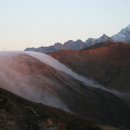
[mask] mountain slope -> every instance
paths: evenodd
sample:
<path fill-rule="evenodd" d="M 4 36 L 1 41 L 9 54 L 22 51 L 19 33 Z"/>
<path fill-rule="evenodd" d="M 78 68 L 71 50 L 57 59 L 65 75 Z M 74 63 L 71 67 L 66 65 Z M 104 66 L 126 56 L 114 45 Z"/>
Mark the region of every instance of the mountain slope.
<path fill-rule="evenodd" d="M 107 87 L 111 88 L 115 88 L 115 89 L 127 92 L 130 92 L 130 59 L 130 45 L 128 44 L 121 43 L 117 43 L 107 42 L 109 43 L 96 44 L 96 45 L 86 49 L 79 51 L 61 51 L 49 54 L 75 71 L 80 74 L 91 78 L 96 80 Z"/>
<path fill-rule="evenodd" d="M 75 78 L 74 73 L 67 69 L 61 64 L 48 57 L 47 55 L 40 54 L 35 53 L 31 56 L 32 53 L 9 53 L 5 54 L 2 53 L 0 57 L 0 69 L 1 73 L 0 74 L 0 85 L 1 87 L 29 100 L 42 103 L 54 107 L 56 107 L 69 112 L 74 113 L 92 121 L 106 125 L 114 126 L 119 128 L 124 127 L 129 128 L 130 115 L 130 111 L 127 104 L 126 104 L 111 91 L 106 91 L 105 89 L 93 87 L 95 86 L 91 84 L 85 84 L 80 80 L 81 76 L 78 76 L 79 79 Z M 73 53 L 69 53 L 73 55 L 73 59 L 80 57 L 80 56 Z M 77 60 L 77 66 L 81 62 Z M 84 81 L 89 81 L 86 77 Z M 87 57 L 83 54 L 82 55 L 83 57 Z M 57 56 L 61 56 L 59 53 Z M 68 71 L 71 73 L 69 75 Z M 64 57 L 65 59 L 68 57 Z M 80 51 L 83 52 L 85 51 Z M 70 62 L 65 62 L 68 63 Z"/>
<path fill-rule="evenodd" d="M 123 29 L 117 34 L 111 37 L 112 40 L 116 42 L 123 42 L 130 43 L 130 25 L 127 26 L 127 27 Z"/>
<path fill-rule="evenodd" d="M 108 36 L 104 34 L 100 37 L 96 39 L 92 38 L 89 38 L 84 42 L 80 40 L 74 41 L 70 40 L 66 42 L 63 44 L 59 43 L 55 43 L 55 44 L 51 46 L 45 47 L 41 46 L 43 47 L 33 48 L 26 48 L 25 51 L 33 51 L 45 53 L 55 52 L 61 50 L 78 50 L 88 47 L 92 46 L 99 43 L 112 41 L 115 42 L 121 42 L 130 43 L 130 25 L 127 26 L 127 27 L 123 29 L 118 33 L 112 36 L 113 37 L 108 37 Z"/>
<path fill-rule="evenodd" d="M 37 130 L 40 128 L 40 124 L 48 118 L 52 118 L 54 120 L 58 122 L 64 122 L 67 130 L 83 130 L 81 129 L 90 130 L 99 130 L 99 129 L 94 122 L 91 122 L 75 115 L 70 114 L 58 109 L 47 106 L 44 105 L 31 102 L 28 101 L 9 92 L 5 90 L 0 88 L 0 130 Z"/>

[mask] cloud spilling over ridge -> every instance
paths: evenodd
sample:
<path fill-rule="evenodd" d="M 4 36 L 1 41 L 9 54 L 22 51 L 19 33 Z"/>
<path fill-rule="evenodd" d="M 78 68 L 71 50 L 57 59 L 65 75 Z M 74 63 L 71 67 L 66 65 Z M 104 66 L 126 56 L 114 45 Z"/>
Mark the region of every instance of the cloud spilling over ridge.
<path fill-rule="evenodd" d="M 57 70 L 61 71 L 71 76 L 75 79 L 80 81 L 86 85 L 87 86 L 91 88 L 91 87 L 96 88 L 102 89 L 102 90 L 106 91 L 111 92 L 110 90 L 106 88 L 102 85 L 99 84 L 95 81 L 80 75 L 70 69 L 63 64 L 58 61 L 50 56 L 49 55 L 37 52 L 27 52 L 23 51 L 25 52 L 2 52 L 0 53 L 0 57 L 3 57 L 4 60 L 5 57 L 8 58 L 8 62 L 6 59 L 7 64 L 10 60 L 10 57 L 14 57 L 15 55 L 15 57 L 21 54 L 25 54 L 30 56 L 38 60 L 43 63 L 52 67 Z"/>
<path fill-rule="evenodd" d="M 29 51 L 31 52 L 23 52 L 37 59 L 43 63 L 44 63 L 51 66 L 52 67 L 67 74 L 71 76 L 77 80 L 81 81 L 83 83 L 88 87 L 93 88 L 100 89 L 107 92 L 111 93 L 119 97 L 120 98 L 127 100 L 130 98 L 130 94 L 129 93 L 125 93 L 119 92 L 115 90 L 113 90 L 106 88 L 102 85 L 93 80 L 80 75 L 70 69 L 63 64 L 58 61 L 50 56 L 42 53 L 37 52 L 33 52 Z"/>
<path fill-rule="evenodd" d="M 77 80 L 78 80 L 84 83 L 85 85 L 96 88 L 100 88 L 107 91 L 106 88 L 101 85 L 100 86 L 97 82 L 96 84 L 96 81 L 86 78 L 74 72 L 70 69 L 55 59 L 48 55 L 42 53 L 36 52 L 24 52 L 24 53 L 33 57 L 37 59 L 43 63 L 48 65 L 54 68 L 67 74 L 71 76 Z"/>
<path fill-rule="evenodd" d="M 12 92 L 29 100 L 35 101 L 36 102 L 40 102 L 50 106 L 57 107 L 63 109 L 67 111 L 69 111 L 68 109 L 62 101 L 60 101 L 60 100 L 56 94 L 53 94 L 48 91 L 52 91 L 51 90 L 47 90 L 43 91 L 42 88 L 38 87 L 33 81 L 37 82 L 41 80 L 44 82 L 45 82 L 45 86 L 47 86 L 47 82 L 52 83 L 54 82 L 50 82 L 50 80 L 43 76 L 37 75 L 36 77 L 32 74 L 28 75 L 20 72 L 16 69 L 22 69 L 19 62 L 17 60 L 21 54 L 25 54 L 22 52 L 0 52 L 0 87 L 1 87 L 8 90 Z M 24 67 L 27 69 L 28 69 L 27 66 L 22 66 Z M 38 80 L 36 79 L 35 81 L 35 78 L 38 78 Z"/>
<path fill-rule="evenodd" d="M 71 76 L 77 80 L 81 81 L 83 83 L 89 87 L 98 88 L 103 90 L 106 91 L 110 92 L 110 90 L 106 88 L 102 85 L 98 84 L 96 81 L 92 80 L 80 75 L 75 72 L 74 72 L 63 64 L 58 61 L 50 56 L 42 53 L 36 52 L 24 52 L 24 53 L 29 55 L 37 59 L 43 63 L 44 63 L 54 68 L 67 74 Z"/>
<path fill-rule="evenodd" d="M 77 74 L 70 69 L 53 58 L 45 54 L 33 52 L 0 52 L 0 72 L 1 70 L 0 77 L 0 87 L 4 87 L 4 89 L 6 89 L 16 94 L 26 98 L 33 101 L 38 102 L 44 103 L 44 104 L 55 107 L 60 108 L 64 110 L 69 111 L 69 110 L 65 104 L 62 101 L 55 91 L 56 88 L 50 88 L 49 86 L 51 83 L 52 85 L 51 86 L 59 87 L 59 84 L 52 81 L 47 77 L 43 75 L 38 74 L 38 75 L 33 74 L 33 73 L 28 75 L 17 70 L 17 68 L 19 69 L 23 69 L 20 67 L 23 67 L 25 70 L 26 71 L 32 67 L 28 66 L 25 63 L 23 66 L 21 65 L 22 63 L 20 57 L 20 55 L 26 55 L 33 59 L 34 58 L 42 63 L 46 64 L 59 71 L 61 71 L 66 74 L 81 82 L 87 87 L 91 88 L 100 89 L 103 91 L 109 92 L 119 96 L 121 97 L 122 95 L 122 93 L 120 93 L 114 90 L 110 90 L 101 85 L 100 86 L 97 82 Z M 40 83 L 41 80 L 43 84 L 44 82 L 43 86 Z M 123 93 L 123 98 L 125 97 Z M 18 60 L 19 58 L 19 62 Z"/>

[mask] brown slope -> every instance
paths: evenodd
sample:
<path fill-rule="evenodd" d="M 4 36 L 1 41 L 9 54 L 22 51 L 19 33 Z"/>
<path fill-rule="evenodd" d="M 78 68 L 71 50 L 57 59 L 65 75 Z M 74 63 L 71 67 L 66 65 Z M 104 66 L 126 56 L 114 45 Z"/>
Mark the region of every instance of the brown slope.
<path fill-rule="evenodd" d="M 61 51 L 53 53 L 50 53 L 50 55 L 57 59 L 61 62 L 68 66 L 78 73 L 96 80 L 101 83 L 112 88 L 115 88 L 122 91 L 129 91 L 130 93 L 130 46 L 129 44 L 119 43 L 107 43 L 102 46 L 98 45 L 98 47 L 94 46 L 89 49 L 88 48 L 80 51 Z"/>
<path fill-rule="evenodd" d="M 62 110 L 51 107 L 36 103 L 31 102 L 24 99 L 16 95 L 5 90 L 0 88 L 0 130 L 39 130 L 40 126 L 40 124 L 48 118 L 50 118 L 57 122 L 62 122 L 64 123 L 67 130 L 100 130 L 96 124 L 78 116 L 62 111 Z"/>
<path fill-rule="evenodd" d="M 45 64 L 44 64 L 37 60 L 27 55 L 21 55 L 19 56 L 14 58 L 13 62 L 9 62 L 9 67 L 6 59 L 6 64 L 2 64 L 5 66 L 3 67 L 7 66 L 11 69 L 5 69 L 6 74 L 7 78 L 6 77 L 7 81 L 11 81 L 5 86 L 2 79 L 0 82 L 0 86 L 4 88 L 9 87 L 11 92 L 12 91 L 14 86 L 16 91 L 21 85 L 25 85 L 25 83 L 27 84 L 25 88 L 20 90 L 20 96 L 25 97 L 30 100 L 37 101 L 39 98 L 41 102 L 45 104 L 45 100 L 47 96 L 49 97 L 48 103 L 49 102 L 54 103 L 50 106 L 54 106 L 55 101 L 55 97 L 59 99 L 61 101 L 58 107 L 64 109 L 64 105 L 62 108 L 62 104 L 64 104 L 70 111 L 85 117 L 87 119 L 97 122 L 117 127 L 129 127 L 130 116 L 130 112 L 127 106 L 120 99 L 113 95 L 107 92 L 99 90 L 94 89 L 90 89 L 86 86 L 84 85 L 80 82 L 62 72 L 59 71 Z M 12 82 L 16 80 L 18 75 L 14 76 L 16 72 L 20 75 L 21 74 L 22 75 L 20 81 L 19 79 L 16 85 L 16 83 L 12 85 Z M 34 90 L 31 96 L 29 96 L 31 90 Z M 11 72 L 15 69 L 15 73 L 14 72 L 11 76 Z M 1 69 L 1 73 L 5 73 Z M 18 95 L 17 91 L 14 92 Z M 50 96 L 46 95 L 47 92 Z"/>
<path fill-rule="evenodd" d="M 56 122 L 63 123 L 67 130 L 125 130 L 124 128 L 120 129 L 114 127 L 106 126 L 87 120 L 86 119 L 76 115 L 62 111 L 62 110 L 36 103 L 32 102 L 31 102 L 12 93 L 6 90 L 0 88 L 0 130 L 26 130 L 38 130 L 41 128 L 41 124 L 47 120 L 49 118 Z M 63 130 L 65 129 L 61 129 L 59 130 Z"/>
<path fill-rule="evenodd" d="M 103 91 L 91 90 L 87 89 L 84 85 L 75 80 L 74 79 L 67 76 L 65 74 L 55 70 L 47 65 L 43 64 L 42 64 L 38 61 L 33 59 L 31 62 L 34 60 L 31 67 L 33 67 L 33 69 L 31 70 L 36 71 L 32 73 L 35 75 L 33 79 L 37 84 L 35 85 L 39 88 L 41 86 L 43 87 L 42 91 L 44 91 L 46 90 L 45 83 L 46 81 L 41 79 L 37 79 L 36 76 L 40 74 L 41 76 L 45 76 L 49 78 L 50 80 L 60 84 L 60 89 L 57 89 L 56 85 L 55 85 L 48 83 L 47 84 L 47 90 L 49 89 L 50 94 L 56 93 L 56 94 L 61 101 L 70 109 L 70 111 L 74 112 L 83 116 L 83 115 L 87 117 L 87 119 L 88 119 L 100 122 L 106 124 L 112 125 L 120 127 L 121 126 L 122 128 L 122 125 L 127 126 L 127 121 L 129 121 L 129 111 L 127 107 L 122 101 L 111 94 L 108 93 Z M 32 57 L 24 56 L 26 57 L 25 59 L 24 66 L 26 65 L 26 61 L 31 61 L 28 59 Z M 22 57 L 23 60 L 23 55 L 21 55 L 20 62 Z M 122 118 L 122 120 L 121 121 L 118 119 Z M 116 114 L 118 113 L 124 113 L 122 114 Z M 119 123 L 121 125 L 116 125 Z M 28 70 L 30 69 L 29 67 Z"/>

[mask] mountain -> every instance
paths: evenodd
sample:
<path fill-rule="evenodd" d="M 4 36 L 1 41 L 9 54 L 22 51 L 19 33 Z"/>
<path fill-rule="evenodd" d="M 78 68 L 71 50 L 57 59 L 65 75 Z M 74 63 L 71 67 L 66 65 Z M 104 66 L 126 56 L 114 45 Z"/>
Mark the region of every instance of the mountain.
<path fill-rule="evenodd" d="M 101 83 L 100 75 L 102 78 L 105 70 L 101 70 L 103 66 L 107 69 L 106 65 L 110 59 L 103 60 L 108 57 L 106 54 L 104 58 L 104 54 L 107 47 L 103 47 L 101 52 L 101 48 L 93 54 L 102 54 L 103 61 L 96 62 L 94 61 L 99 60 L 98 56 L 92 55 L 90 50 L 70 51 L 62 51 L 49 54 L 51 55 L 60 61 L 60 62 L 51 57 L 45 54 L 33 52 L 1 52 L 0 55 L 0 87 L 18 95 L 26 99 L 34 102 L 41 103 L 45 105 L 57 108 L 67 112 L 72 113 L 85 119 L 98 124 L 105 125 L 128 130 L 130 129 L 129 120 L 130 122 L 130 110 L 128 101 L 129 97 L 125 97 L 124 93 L 115 88 L 115 90 L 111 89 L 106 86 L 102 85 L 103 81 L 106 82 L 105 77 Z M 110 62 L 109 74 L 118 74 L 113 72 L 113 68 Z M 93 77 L 96 69 L 96 73 L 100 64 L 100 71 Z M 21 106 L 22 102 L 19 108 L 21 110 L 25 109 Z M 94 80 L 97 76 L 99 76 L 99 80 Z M 13 108 L 9 106 L 11 114 Z M 130 74 L 125 70 L 124 70 L 125 74 Z M 31 107 L 31 112 L 35 113 L 35 112 Z M 25 122 L 25 120 L 30 118 L 22 118 Z M 127 51 L 125 49 L 124 53 Z M 122 53 L 123 57 L 125 55 Z M 107 61 L 105 65 L 104 63 Z M 61 64 L 61 62 L 65 64 Z M 125 77 L 121 77 L 122 79 Z M 11 100 L 9 97 L 9 101 Z M 27 106 L 26 104 L 23 106 Z"/>
<path fill-rule="evenodd" d="M 78 73 L 78 74 L 89 77 L 89 78 L 94 79 L 105 86 L 110 88 L 120 90 L 118 91 L 130 92 L 130 48 L 130 44 L 120 43 L 121 42 L 116 42 L 116 44 L 112 42 L 108 42 L 104 43 L 100 43 L 95 45 L 88 48 L 84 48 L 83 50 L 77 51 L 72 51 L 70 50 L 66 51 L 62 51 L 50 53 L 51 56 L 55 58 L 59 61 Z"/>
<path fill-rule="evenodd" d="M 6 90 L 0 88 L 0 130 L 40 130 L 38 129 L 42 126 L 40 125 L 48 119 L 46 118 L 50 118 L 52 119 L 56 122 L 63 124 L 63 122 L 67 130 L 84 130 L 82 129 L 89 130 L 102 130 L 100 129 L 101 125 L 99 124 L 98 123 L 98 127 L 96 123 L 89 121 L 79 116 L 73 115 L 73 114 L 62 111 L 62 110 L 36 103 L 32 102 L 31 102 L 12 93 Z M 65 129 L 60 129 L 63 130 Z"/>
<path fill-rule="evenodd" d="M 78 50 L 88 47 L 92 46 L 99 43 L 111 41 L 116 42 L 121 42 L 130 43 L 130 25 L 120 31 L 118 34 L 111 36 L 113 37 L 108 37 L 108 36 L 104 34 L 100 37 L 96 39 L 92 38 L 87 39 L 85 42 L 84 42 L 80 40 L 74 41 L 70 40 L 66 42 L 63 44 L 59 43 L 55 43 L 55 44 L 51 46 L 45 47 L 41 46 L 43 47 L 33 48 L 26 48 L 25 51 L 34 51 L 38 52 L 47 53 L 53 52 L 61 50 Z"/>
<path fill-rule="evenodd" d="M 32 48 L 26 48 L 25 51 L 34 51 L 39 52 L 46 53 L 62 50 L 78 50 L 84 48 L 85 43 L 83 41 L 79 40 L 75 41 L 70 40 L 68 41 L 63 44 L 59 43 L 55 43 L 54 45 L 46 47 Z"/>
<path fill-rule="evenodd" d="M 123 29 L 117 34 L 111 37 L 112 40 L 116 42 L 123 42 L 130 43 L 130 25 L 127 26 L 127 27 Z"/>
<path fill-rule="evenodd" d="M 97 39 L 92 38 L 88 38 L 90 39 L 87 39 L 85 43 L 83 48 L 85 48 L 91 46 L 95 44 L 95 40 Z"/>
<path fill-rule="evenodd" d="M 42 124 L 46 125 L 46 121 L 48 118 L 54 120 L 52 121 L 57 122 L 56 126 L 60 128 L 60 130 L 65 130 L 63 126 L 64 125 L 67 130 L 122 130 L 113 127 L 101 125 L 102 124 L 96 124 L 96 123 L 85 119 L 79 116 L 69 113 L 62 111 L 62 110 L 36 103 L 32 102 L 31 102 L 12 93 L 6 90 L 0 88 L 0 129 L 3 130 L 39 130 L 40 127 L 41 129 Z"/>
<path fill-rule="evenodd" d="M 111 40 L 107 35 L 103 34 L 102 36 L 95 41 L 95 44 L 98 44 L 99 43 L 111 41 Z"/>
<path fill-rule="evenodd" d="M 111 38 L 104 34 L 102 36 L 97 39 L 90 38 L 86 40 L 86 41 L 83 48 L 81 49 L 86 48 L 89 47 L 87 48 L 94 46 L 95 44 L 104 43 L 112 40 L 111 39 Z M 79 48 L 78 50 L 80 50 Z"/>

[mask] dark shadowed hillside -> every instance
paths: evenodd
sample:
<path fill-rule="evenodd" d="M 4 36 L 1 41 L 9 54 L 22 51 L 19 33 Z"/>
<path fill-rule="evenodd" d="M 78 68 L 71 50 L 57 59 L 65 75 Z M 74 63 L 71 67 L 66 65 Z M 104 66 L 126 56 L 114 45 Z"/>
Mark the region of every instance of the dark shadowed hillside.
<path fill-rule="evenodd" d="M 44 121 L 46 120 L 44 119 L 50 118 L 56 121 L 57 122 L 62 122 L 64 123 L 67 130 L 100 130 L 96 125 L 96 123 L 91 122 L 84 119 L 80 117 L 72 115 L 72 114 L 64 112 L 64 111 L 55 108 L 49 107 L 44 105 L 31 102 L 30 102 L 15 95 L 5 90 L 1 89 L 0 90 L 0 130 L 38 130 L 40 127 L 40 123 Z"/>
<path fill-rule="evenodd" d="M 45 47 L 43 46 L 36 48 L 32 47 L 30 48 L 26 48 L 25 51 L 33 51 L 45 53 L 55 52 L 61 50 L 78 50 L 83 49 L 87 47 L 89 48 L 90 46 L 90 48 L 94 45 L 105 42 L 111 42 L 109 41 L 115 42 L 119 42 L 130 43 L 130 25 L 127 26 L 127 27 L 123 29 L 118 33 L 112 36 L 113 37 L 108 37 L 108 36 L 104 34 L 98 38 L 97 39 L 93 38 L 89 38 L 84 42 L 80 40 L 74 41 L 70 40 L 64 43 L 65 44 L 57 43 L 56 43 L 53 45 Z"/>

